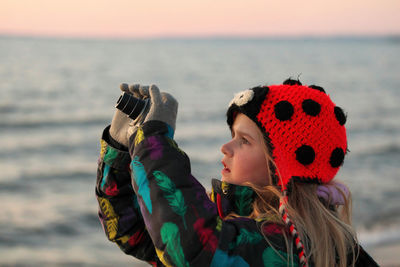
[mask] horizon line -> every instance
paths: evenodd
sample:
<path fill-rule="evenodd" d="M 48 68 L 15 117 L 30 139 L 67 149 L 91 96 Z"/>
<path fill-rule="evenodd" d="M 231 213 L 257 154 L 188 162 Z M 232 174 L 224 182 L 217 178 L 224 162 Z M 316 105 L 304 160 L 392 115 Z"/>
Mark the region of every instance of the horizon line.
<path fill-rule="evenodd" d="M 400 33 L 381 33 L 365 34 L 361 33 L 357 34 L 344 33 L 330 34 L 254 34 L 250 35 L 242 34 L 233 34 L 185 35 L 184 34 L 178 35 L 141 36 L 114 36 L 92 35 L 69 35 L 47 34 L 16 33 L 0 32 L 0 38 L 35 39 L 55 39 L 78 40 L 119 40 L 124 41 L 135 40 L 139 41 L 154 40 L 320 40 L 343 39 L 387 39 L 400 40 Z"/>

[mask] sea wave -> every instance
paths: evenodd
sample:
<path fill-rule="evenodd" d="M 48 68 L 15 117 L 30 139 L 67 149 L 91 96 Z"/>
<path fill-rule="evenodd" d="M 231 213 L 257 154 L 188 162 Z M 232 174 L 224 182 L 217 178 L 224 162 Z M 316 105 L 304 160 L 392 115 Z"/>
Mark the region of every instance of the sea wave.
<path fill-rule="evenodd" d="M 387 142 L 389 143 L 375 144 L 371 144 L 363 146 L 363 148 L 355 151 L 351 151 L 352 155 L 358 155 L 356 156 L 360 158 L 375 157 L 395 157 L 400 156 L 400 143 L 396 142 Z"/>
<path fill-rule="evenodd" d="M 32 192 L 34 187 L 38 187 L 42 188 L 43 183 L 52 181 L 56 182 L 61 181 L 76 182 L 93 180 L 93 184 L 96 176 L 96 166 L 95 162 L 90 164 L 86 164 L 73 166 L 62 167 L 64 166 L 54 167 L 48 165 L 49 169 L 27 168 L 16 173 L 7 175 L 7 177 L 0 179 L 0 192 Z"/>
<path fill-rule="evenodd" d="M 31 226 L 21 225 L 15 225 L 12 227 L 6 225 L 2 225 L 2 229 L 0 237 L 0 246 L 16 246 L 32 244 L 38 245 L 49 246 L 45 242 L 41 243 L 37 243 L 38 239 L 48 238 L 52 236 L 63 237 L 61 236 L 70 237 L 79 236 L 80 233 L 88 228 L 92 228 L 95 224 L 100 230 L 101 226 L 98 217 L 95 211 L 91 212 L 76 212 L 72 214 L 66 214 L 66 219 L 61 221 L 60 220 L 45 222 L 40 225 Z"/>
<path fill-rule="evenodd" d="M 16 145 L 8 149 L 7 147 L 0 151 L 0 158 L 23 158 L 29 155 L 41 156 L 45 158 L 52 154 L 63 155 L 69 154 L 69 155 L 86 153 L 87 152 L 93 153 L 96 148 L 94 145 L 94 141 L 89 143 L 82 140 L 81 142 L 69 143 L 64 140 L 61 140 L 57 143 L 49 143 L 41 145 L 29 144 L 23 144 Z"/>
<path fill-rule="evenodd" d="M 385 228 L 380 227 L 372 230 L 362 229 L 361 228 L 358 232 L 358 237 L 360 241 L 361 244 L 366 247 L 375 247 L 379 246 L 392 244 L 396 244 L 400 243 L 400 227 L 397 223 L 397 225 L 386 226 Z"/>
<path fill-rule="evenodd" d="M 7 114 L 12 113 L 16 111 L 16 107 L 14 105 L 10 104 L 7 104 L 3 103 L 5 104 L 0 104 L 0 114 Z"/>
<path fill-rule="evenodd" d="M 10 131 L 30 129 L 41 128 L 49 128 L 72 127 L 93 126 L 97 126 L 106 125 L 110 122 L 110 118 L 100 117 L 92 117 L 88 118 L 56 118 L 44 119 L 22 120 L 24 119 L 4 121 L 0 122 L 0 128 L 2 128 L 2 131 Z"/>
<path fill-rule="evenodd" d="M 96 173 L 96 168 L 83 170 L 78 170 L 70 168 L 68 168 L 68 169 L 56 171 L 47 171 L 32 173 L 26 173 L 23 175 L 23 179 L 26 180 L 30 179 L 35 181 L 42 180 L 64 180 L 68 181 L 75 180 L 80 180 L 95 179 Z"/>

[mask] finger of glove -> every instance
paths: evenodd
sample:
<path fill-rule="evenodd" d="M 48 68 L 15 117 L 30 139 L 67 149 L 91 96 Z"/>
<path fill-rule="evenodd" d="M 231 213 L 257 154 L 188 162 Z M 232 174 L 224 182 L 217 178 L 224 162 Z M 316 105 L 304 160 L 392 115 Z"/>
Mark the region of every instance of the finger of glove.
<path fill-rule="evenodd" d="M 149 92 L 149 86 L 140 86 L 139 91 L 142 96 L 143 99 L 149 98 L 150 97 Z"/>
<path fill-rule="evenodd" d="M 166 103 L 175 105 L 176 102 L 177 104 L 177 102 L 174 97 L 170 94 L 165 92 L 161 92 L 161 99 L 163 103 Z"/>
<path fill-rule="evenodd" d="M 140 84 L 133 84 L 129 85 L 129 90 L 131 94 L 133 94 L 134 97 L 139 98 L 141 99 L 142 97 L 139 90 L 140 86 Z"/>
<path fill-rule="evenodd" d="M 161 103 L 161 96 L 159 88 L 155 85 L 151 85 L 150 90 L 149 88 L 151 101 L 152 104 L 156 104 Z"/>
<path fill-rule="evenodd" d="M 174 97 L 171 94 L 163 92 L 161 94 L 161 99 L 166 113 L 170 114 L 172 118 L 173 117 L 176 117 L 177 112 L 178 108 L 178 103 Z"/>
<path fill-rule="evenodd" d="M 129 85 L 126 83 L 121 83 L 120 86 L 120 90 L 124 92 L 129 93 Z"/>

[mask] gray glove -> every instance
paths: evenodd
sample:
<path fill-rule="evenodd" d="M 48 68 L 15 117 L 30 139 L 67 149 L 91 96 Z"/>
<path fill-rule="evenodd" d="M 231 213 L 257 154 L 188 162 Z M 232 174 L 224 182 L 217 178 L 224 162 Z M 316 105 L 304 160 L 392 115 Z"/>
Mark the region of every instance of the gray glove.
<path fill-rule="evenodd" d="M 111 125 L 109 132 L 111 137 L 116 141 L 121 144 L 127 147 L 128 147 L 128 142 L 127 131 L 129 127 L 129 124 L 131 120 L 128 116 L 118 109 L 115 109 L 114 115 L 112 120 Z M 130 93 L 128 88 L 126 84 L 121 84 L 120 87 L 121 91 L 125 92 L 126 93 Z"/>
<path fill-rule="evenodd" d="M 128 147 L 128 139 L 130 135 L 128 135 L 128 128 L 139 125 L 143 121 L 146 114 L 144 113 L 134 121 L 131 119 L 124 113 L 118 109 L 116 109 L 112 120 L 110 130 L 109 132 L 112 138 L 119 143 L 127 147 Z M 139 84 L 129 85 L 123 82 L 120 86 L 121 91 L 132 95 L 137 98 L 142 99 L 148 98 L 149 94 L 148 90 L 149 86 L 140 86 Z"/>
<path fill-rule="evenodd" d="M 133 86 L 129 88 L 132 93 L 139 94 L 141 99 L 146 99 L 144 98 L 150 97 L 150 108 L 147 114 L 143 115 L 144 119 L 144 122 L 155 120 L 161 121 L 167 124 L 174 130 L 176 126 L 176 120 L 178 107 L 178 103 L 173 96 L 169 94 L 164 92 L 160 93 L 159 88 L 155 85 L 151 85 L 149 89 L 145 87 L 135 88 Z M 134 123 L 136 124 L 131 123 L 131 126 L 128 130 L 128 136 L 130 136 L 137 130 L 138 122 Z M 135 120 L 137 121 L 143 119 L 143 118 L 139 118 Z"/>

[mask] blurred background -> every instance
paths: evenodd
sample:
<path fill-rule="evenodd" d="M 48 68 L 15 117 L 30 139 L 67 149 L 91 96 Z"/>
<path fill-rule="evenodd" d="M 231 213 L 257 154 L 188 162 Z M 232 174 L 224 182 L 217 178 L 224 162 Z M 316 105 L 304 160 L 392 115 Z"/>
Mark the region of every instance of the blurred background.
<path fill-rule="evenodd" d="M 0 0 L 0 204 L 0 266 L 147 266 L 121 252 L 118 247 L 107 240 L 97 217 L 97 202 L 94 195 L 99 144 L 102 131 L 111 121 L 121 82 L 149 84 L 153 83 L 174 95 L 180 103 L 176 134 L 177 143 L 191 158 L 193 173 L 208 190 L 211 178 L 218 178 L 222 167 L 220 147 L 230 136 L 225 120 L 225 112 L 234 93 L 261 84 L 279 84 L 289 77 L 298 78 L 306 85 L 315 84 L 324 87 L 337 105 L 348 113 L 347 129 L 350 152 L 337 178 L 349 185 L 353 194 L 353 219 L 361 244 L 383 266 L 400 266 L 400 106 L 400 2 L 396 0 L 370 1 L 294 1 L 228 0 L 194 2 L 177 0 L 163 1 L 92 1 Z"/>

